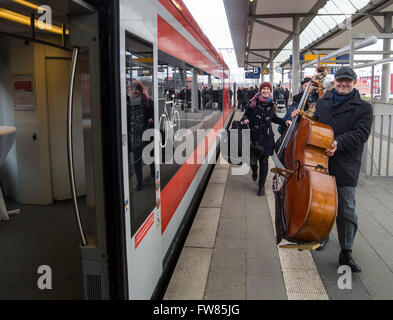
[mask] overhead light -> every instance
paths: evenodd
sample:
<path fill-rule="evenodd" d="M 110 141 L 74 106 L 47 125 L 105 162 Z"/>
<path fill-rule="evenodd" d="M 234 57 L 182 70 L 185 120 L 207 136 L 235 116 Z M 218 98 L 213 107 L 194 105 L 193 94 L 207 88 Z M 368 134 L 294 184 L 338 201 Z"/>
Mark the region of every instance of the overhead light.
<path fill-rule="evenodd" d="M 171 0 L 172 4 L 180 11 L 182 10 L 182 6 L 180 4 L 177 0 Z"/>
<path fill-rule="evenodd" d="M 249 0 L 251 4 L 252 2 L 253 4 L 254 0 Z"/>
<path fill-rule="evenodd" d="M 14 0 L 12 1 L 20 4 L 31 8 L 37 10 L 41 7 L 33 3 L 23 0 Z M 43 10 L 45 11 L 44 7 Z"/>
<path fill-rule="evenodd" d="M 15 22 L 31 27 L 31 20 L 29 16 L 27 16 L 8 10 L 1 8 L 0 9 L 0 18 L 6 19 Z M 36 28 L 57 34 L 62 35 L 64 30 L 60 27 L 41 22 L 36 19 L 34 19 L 34 24 L 35 28 Z M 68 35 L 70 30 L 66 30 L 66 34 Z"/>

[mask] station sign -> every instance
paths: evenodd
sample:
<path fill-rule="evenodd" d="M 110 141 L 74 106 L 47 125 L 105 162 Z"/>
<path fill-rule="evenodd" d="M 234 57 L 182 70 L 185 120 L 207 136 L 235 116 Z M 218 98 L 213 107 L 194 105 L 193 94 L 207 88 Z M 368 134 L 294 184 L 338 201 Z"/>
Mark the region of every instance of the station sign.
<path fill-rule="evenodd" d="M 339 67 L 329 67 L 329 73 L 332 75 L 334 75 L 341 66 L 337 66 Z"/>
<path fill-rule="evenodd" d="M 261 74 L 261 68 L 257 67 L 254 67 L 252 71 L 245 72 L 245 78 L 248 79 L 259 79 Z"/>
<path fill-rule="evenodd" d="M 318 55 L 314 54 L 302 54 L 300 55 L 299 56 L 299 61 L 300 63 L 304 62 L 315 61 L 318 59 Z M 337 63 L 334 61 L 339 60 L 347 60 L 349 59 L 349 55 L 343 55 L 339 57 L 334 57 L 326 61 L 321 62 L 321 64 L 333 64 Z M 290 55 L 289 60 L 290 65 L 292 65 L 292 61 L 293 61 L 292 55 Z M 321 54 L 320 57 L 321 58 L 322 58 L 327 55 L 325 55 Z"/>

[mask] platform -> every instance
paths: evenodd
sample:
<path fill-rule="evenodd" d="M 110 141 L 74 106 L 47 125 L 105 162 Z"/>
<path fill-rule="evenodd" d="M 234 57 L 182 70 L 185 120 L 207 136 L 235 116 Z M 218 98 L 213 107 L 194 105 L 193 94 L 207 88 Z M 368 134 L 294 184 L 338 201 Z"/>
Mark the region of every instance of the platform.
<path fill-rule="evenodd" d="M 269 173 L 266 184 L 266 195 L 262 197 L 257 195 L 257 182 L 252 181 L 251 170 L 245 175 L 232 175 L 231 170 L 239 166 L 220 163 L 215 167 L 164 297 L 165 300 L 312 300 L 350 300 L 393 299 L 393 251 L 389 245 L 393 239 L 393 179 L 385 178 L 368 179 L 361 176 L 356 196 L 359 221 L 359 228 L 353 249 L 353 256 L 362 268 L 362 273 L 352 275 L 352 289 L 339 289 L 338 282 L 342 274 L 338 273 L 338 256 L 340 251 L 335 226 L 330 235 L 330 241 L 323 251 L 302 251 L 280 248 L 276 245 L 274 229 L 274 197 L 271 186 L 272 174 Z M 239 118 L 241 112 L 236 112 L 234 119 Z M 271 159 L 268 168 L 274 167 Z"/>

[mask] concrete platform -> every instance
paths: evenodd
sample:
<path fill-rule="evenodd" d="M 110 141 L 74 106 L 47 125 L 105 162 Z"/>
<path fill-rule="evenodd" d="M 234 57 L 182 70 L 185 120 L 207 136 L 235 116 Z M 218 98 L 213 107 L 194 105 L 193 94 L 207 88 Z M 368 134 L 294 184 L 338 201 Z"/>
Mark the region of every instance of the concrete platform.
<path fill-rule="evenodd" d="M 274 197 L 271 186 L 272 174 L 269 173 L 266 184 L 266 195 L 262 197 L 257 195 L 257 183 L 252 181 L 251 170 L 245 175 L 232 175 L 232 169 L 239 166 L 222 163 L 218 163 L 215 168 L 164 298 L 168 300 L 287 300 L 350 300 L 393 299 L 393 250 L 390 245 L 393 239 L 393 179 L 387 178 L 360 179 L 356 195 L 359 220 L 359 227 L 353 250 L 353 256 L 363 269 L 362 273 L 351 275 L 351 289 L 340 289 L 338 284 L 342 275 L 338 271 L 338 256 L 340 251 L 335 226 L 332 231 L 328 245 L 323 251 L 302 251 L 278 248 L 275 237 L 274 224 Z M 270 159 L 269 168 L 273 168 L 273 163 Z M 240 117 L 237 111 L 234 119 Z"/>

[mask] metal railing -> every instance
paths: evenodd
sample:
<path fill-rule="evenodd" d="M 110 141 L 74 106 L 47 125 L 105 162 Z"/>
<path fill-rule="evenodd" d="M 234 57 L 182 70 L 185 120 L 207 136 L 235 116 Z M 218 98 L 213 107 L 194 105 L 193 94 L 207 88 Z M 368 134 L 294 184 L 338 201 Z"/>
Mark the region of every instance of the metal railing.
<path fill-rule="evenodd" d="M 393 105 L 388 103 L 373 102 L 374 115 L 373 124 L 370 136 L 364 147 L 362 162 L 362 167 L 361 169 L 362 173 L 368 176 L 378 176 L 393 177 L 393 158 L 390 157 L 391 149 L 393 149 L 392 129 Z"/>

